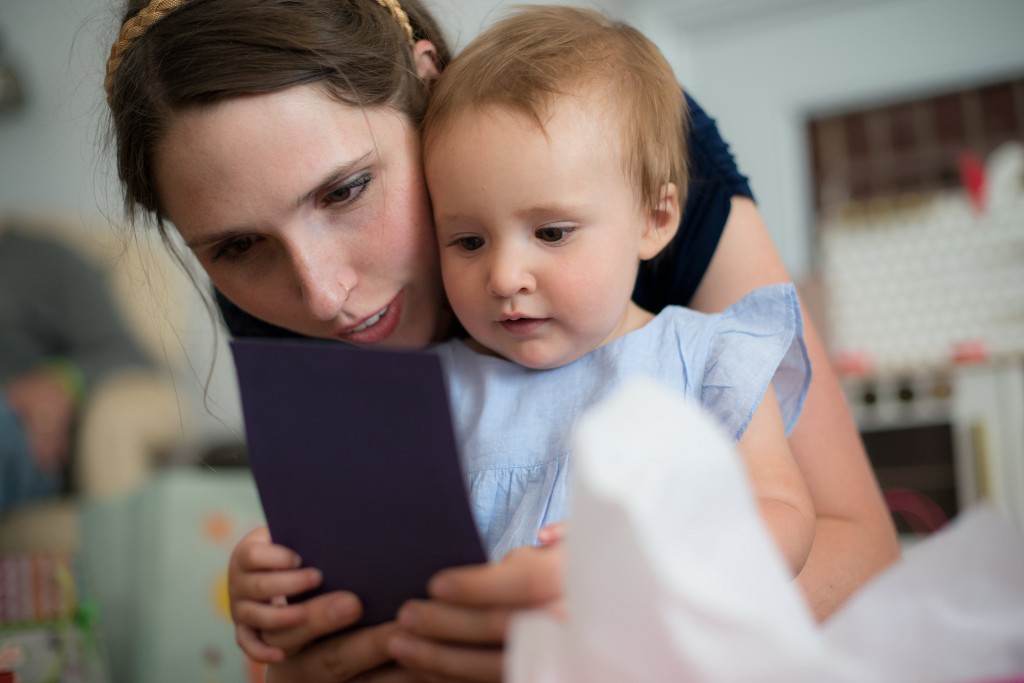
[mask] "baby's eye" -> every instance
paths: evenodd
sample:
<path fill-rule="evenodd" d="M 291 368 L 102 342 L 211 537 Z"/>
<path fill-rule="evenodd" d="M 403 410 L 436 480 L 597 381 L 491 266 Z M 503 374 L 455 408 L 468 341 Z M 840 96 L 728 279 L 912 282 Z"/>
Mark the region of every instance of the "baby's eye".
<path fill-rule="evenodd" d="M 569 234 L 577 229 L 573 226 L 547 226 L 536 229 L 535 236 L 540 240 L 547 243 L 557 243 L 567 238 Z"/>
<path fill-rule="evenodd" d="M 326 195 L 324 203 L 328 205 L 350 203 L 359 197 L 373 178 L 370 174 L 366 173 L 344 183 Z"/>
<path fill-rule="evenodd" d="M 478 250 L 484 245 L 484 240 L 478 236 L 467 236 L 454 239 L 452 244 L 464 251 L 471 252 Z"/>
<path fill-rule="evenodd" d="M 231 239 L 216 245 L 212 259 L 215 262 L 221 260 L 225 260 L 230 261 L 243 259 L 256 243 L 257 238 L 253 236 L 243 236 Z"/>

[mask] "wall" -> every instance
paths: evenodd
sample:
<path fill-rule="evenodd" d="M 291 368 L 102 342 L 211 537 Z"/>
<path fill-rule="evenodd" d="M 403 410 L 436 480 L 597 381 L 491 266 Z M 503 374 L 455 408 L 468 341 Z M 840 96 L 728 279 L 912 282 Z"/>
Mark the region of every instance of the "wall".
<path fill-rule="evenodd" d="M 0 214 L 11 212 L 62 212 L 87 226 L 103 229 L 120 223 L 120 201 L 112 155 L 105 142 L 105 104 L 102 87 L 104 65 L 117 27 L 121 0 L 0 0 L 0 48 L 5 59 L 18 70 L 25 92 L 25 106 L 19 110 L 0 114 Z M 204 388 L 213 356 L 228 353 L 222 339 L 215 344 L 212 324 L 202 301 L 187 284 L 179 291 L 186 317 L 175 338 L 166 340 L 166 344 L 182 346 L 191 364 L 179 370 L 178 385 L 182 410 L 182 430 L 187 442 L 201 444 L 236 440 L 242 422 L 230 363 L 217 363 L 209 391 Z"/>
<path fill-rule="evenodd" d="M 802 130 L 808 112 L 827 112 L 853 103 L 882 102 L 1024 72 L 1024 4 L 1018 0 L 985 0 L 969 3 L 956 0 L 762 0 L 758 4 L 746 0 L 655 0 L 632 12 L 633 22 L 648 32 L 668 55 L 681 79 L 718 123 L 737 156 L 742 170 L 750 176 L 760 207 L 790 269 L 798 279 L 809 266 L 812 222 L 808 159 Z"/>
<path fill-rule="evenodd" d="M 111 206 L 108 195 L 112 185 L 109 165 L 100 161 L 102 95 L 102 70 L 113 22 L 109 0 L 5 0 L 0 5 L 0 49 L 20 73 L 27 100 L 23 109 L 0 116 L 0 209 L 42 206 L 81 212 L 94 217 L 107 214 Z"/>

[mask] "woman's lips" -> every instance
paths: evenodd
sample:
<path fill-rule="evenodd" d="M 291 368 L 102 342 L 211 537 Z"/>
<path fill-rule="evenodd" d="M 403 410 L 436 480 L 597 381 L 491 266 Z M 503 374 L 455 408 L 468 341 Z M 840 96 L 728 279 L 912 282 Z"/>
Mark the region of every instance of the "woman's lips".
<path fill-rule="evenodd" d="M 372 316 L 364 322 L 351 330 L 352 333 L 357 333 L 369 328 L 378 322 L 383 316 L 387 312 L 388 308 L 386 307 Z"/>
<path fill-rule="evenodd" d="M 369 345 L 378 344 L 387 340 L 396 330 L 401 319 L 402 299 L 402 294 L 400 293 L 383 308 L 361 321 L 356 325 L 338 333 L 338 338 L 350 343 L 362 345 Z"/>

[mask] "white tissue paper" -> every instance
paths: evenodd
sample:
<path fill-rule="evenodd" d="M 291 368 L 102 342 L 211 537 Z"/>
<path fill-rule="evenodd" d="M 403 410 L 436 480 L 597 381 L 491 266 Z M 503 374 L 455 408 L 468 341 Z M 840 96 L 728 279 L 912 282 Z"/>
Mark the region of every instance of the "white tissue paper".
<path fill-rule="evenodd" d="M 566 598 L 563 618 L 541 611 L 523 613 L 512 622 L 505 679 L 513 683 L 638 683 L 672 681 L 687 683 L 987 683 L 1024 679 L 1024 536 L 986 506 L 966 511 L 945 529 L 914 546 L 898 564 L 872 581 L 823 625 L 817 625 L 757 512 L 756 504 L 737 453 L 712 418 L 674 392 L 647 380 L 629 384 L 581 417 L 574 437 L 574 508 L 567 536 Z"/>

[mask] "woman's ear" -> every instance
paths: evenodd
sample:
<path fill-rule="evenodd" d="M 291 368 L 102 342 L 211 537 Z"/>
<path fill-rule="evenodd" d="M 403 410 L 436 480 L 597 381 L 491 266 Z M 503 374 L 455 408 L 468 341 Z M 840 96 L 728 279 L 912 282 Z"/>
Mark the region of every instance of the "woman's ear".
<path fill-rule="evenodd" d="M 429 40 L 418 40 L 413 47 L 413 56 L 419 78 L 427 82 L 436 80 L 440 74 L 438 66 L 438 58 L 435 46 Z"/>
<path fill-rule="evenodd" d="M 679 202 L 678 187 L 673 183 L 667 183 L 660 189 L 660 198 L 656 206 L 652 209 L 647 209 L 647 219 L 645 229 L 642 236 L 639 257 L 643 260 L 651 259 L 663 250 L 675 236 L 679 228 L 681 213 Z"/>

